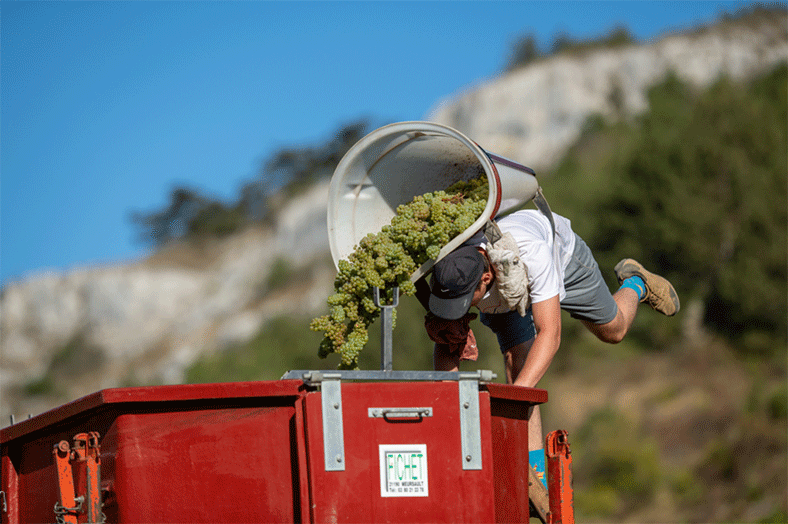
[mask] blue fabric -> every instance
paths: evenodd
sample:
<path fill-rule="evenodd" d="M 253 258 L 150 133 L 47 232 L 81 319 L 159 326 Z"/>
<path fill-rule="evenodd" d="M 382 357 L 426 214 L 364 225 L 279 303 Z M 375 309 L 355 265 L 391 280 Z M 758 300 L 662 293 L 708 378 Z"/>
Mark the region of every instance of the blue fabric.
<path fill-rule="evenodd" d="M 645 284 L 641 277 L 634 275 L 629 277 L 622 282 L 621 288 L 626 288 L 633 289 L 638 295 L 639 300 L 642 300 L 645 295 L 646 291 Z"/>
<path fill-rule="evenodd" d="M 536 336 L 536 332 L 533 320 L 531 309 L 529 308 L 525 317 L 521 317 L 518 312 L 514 310 L 499 314 L 480 314 L 480 321 L 495 333 L 502 353 L 511 348 L 517 345 L 532 339 Z"/>
<path fill-rule="evenodd" d="M 535 471 L 538 477 L 543 483 L 546 489 L 547 487 L 546 465 L 545 456 L 545 449 L 540 449 L 538 450 L 533 450 L 529 452 L 529 464 Z"/>

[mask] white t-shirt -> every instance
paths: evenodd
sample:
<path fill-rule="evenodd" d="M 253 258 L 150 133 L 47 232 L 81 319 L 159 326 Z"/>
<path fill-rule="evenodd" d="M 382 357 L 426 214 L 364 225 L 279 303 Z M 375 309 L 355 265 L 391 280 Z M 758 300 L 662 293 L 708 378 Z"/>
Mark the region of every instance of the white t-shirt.
<path fill-rule="evenodd" d="M 515 238 L 520 250 L 520 257 L 527 269 L 531 303 L 537 303 L 559 295 L 559 301 L 565 298 L 564 278 L 566 269 L 571 259 L 575 245 L 575 235 L 571 228 L 571 223 L 569 219 L 553 213 L 555 225 L 555 250 L 552 228 L 549 219 L 538 210 L 521 210 L 501 218 L 497 223 L 502 232 L 508 232 Z"/>

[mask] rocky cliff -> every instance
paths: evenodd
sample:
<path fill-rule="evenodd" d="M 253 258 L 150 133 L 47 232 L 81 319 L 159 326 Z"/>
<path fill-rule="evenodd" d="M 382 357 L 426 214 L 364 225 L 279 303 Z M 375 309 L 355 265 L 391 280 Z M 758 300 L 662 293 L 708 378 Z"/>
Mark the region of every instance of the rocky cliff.
<path fill-rule="evenodd" d="M 2 416 L 8 422 L 10 414 L 35 414 L 96 390 L 128 384 L 180 383 L 185 369 L 200 356 L 252 337 L 268 318 L 292 311 L 314 311 L 322 305 L 333 284 L 333 267 L 324 263 L 328 245 L 326 230 L 327 180 L 282 207 L 275 228 L 252 228 L 223 242 L 168 245 L 147 259 L 114 266 L 84 268 L 63 272 L 46 272 L 4 286 L 0 300 Z M 279 260 L 295 268 L 320 260 L 308 293 L 290 294 L 286 302 L 267 297 L 270 273 Z M 79 346 L 79 356 L 72 350 Z"/>
<path fill-rule="evenodd" d="M 526 67 L 476 85 L 467 91 L 440 101 L 427 119 L 454 127 L 490 151 L 516 160 L 538 170 L 552 166 L 579 136 L 583 125 L 589 116 L 598 115 L 611 119 L 630 117 L 648 109 L 647 89 L 673 72 L 685 82 L 700 87 L 707 86 L 722 75 L 737 79 L 747 78 L 784 60 L 788 54 L 786 20 L 784 16 L 770 19 L 759 19 L 750 24 L 727 22 L 689 34 L 670 35 L 650 45 L 633 45 L 623 48 L 588 51 L 581 54 L 567 54 L 536 62 Z"/>
<path fill-rule="evenodd" d="M 42 273 L 4 286 L 0 300 L 0 416 L 35 414 L 98 389 L 128 384 L 182 382 L 184 370 L 198 357 L 254 335 L 268 318 L 292 311 L 314 311 L 323 306 L 333 278 L 333 267 L 325 263 L 328 246 L 326 232 L 327 181 L 285 205 L 274 228 L 251 229 L 222 242 L 169 246 L 143 260 L 115 266 Z M 669 36 L 650 44 L 551 57 L 485 82 L 440 102 L 426 118 L 455 127 L 489 150 L 539 169 L 549 168 L 576 139 L 588 117 L 597 114 L 610 118 L 627 118 L 647 109 L 647 88 L 671 72 L 696 85 L 707 85 L 723 74 L 741 79 L 788 59 L 785 16 L 752 24 L 723 24 L 690 34 Z M 296 267 L 318 260 L 323 261 L 298 293 L 289 293 L 286 302 L 266 293 L 272 269 L 279 260 Z"/>

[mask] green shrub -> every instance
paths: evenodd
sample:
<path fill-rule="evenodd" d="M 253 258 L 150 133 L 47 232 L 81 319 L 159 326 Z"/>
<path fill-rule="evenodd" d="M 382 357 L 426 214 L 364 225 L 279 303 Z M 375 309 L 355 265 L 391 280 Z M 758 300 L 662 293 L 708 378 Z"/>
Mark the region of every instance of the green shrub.
<path fill-rule="evenodd" d="M 621 258 L 632 257 L 671 280 L 685 305 L 694 297 L 704 302 L 704 323 L 733 342 L 741 353 L 771 357 L 783 353 L 786 346 L 788 295 L 788 178 L 788 133 L 784 122 L 788 121 L 788 67 L 784 64 L 745 85 L 723 78 L 706 91 L 698 93 L 672 75 L 649 92 L 650 111 L 631 125 L 591 125 L 544 186 L 555 211 L 568 217 L 592 249 L 612 289 L 616 288 L 611 269 Z M 664 347 L 677 339 L 680 323 L 654 315 L 640 315 L 630 335 L 650 347 Z"/>
<path fill-rule="evenodd" d="M 648 504 L 654 496 L 660 478 L 658 453 L 655 444 L 626 416 L 612 408 L 604 408 L 590 415 L 573 438 L 574 472 L 576 506 L 581 513 L 605 518 L 619 517 L 641 505 Z"/>

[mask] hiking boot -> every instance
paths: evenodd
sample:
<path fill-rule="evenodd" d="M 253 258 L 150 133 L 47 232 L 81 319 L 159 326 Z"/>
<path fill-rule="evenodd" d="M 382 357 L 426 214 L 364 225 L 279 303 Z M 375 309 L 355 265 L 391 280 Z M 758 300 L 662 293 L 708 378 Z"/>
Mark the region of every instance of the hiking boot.
<path fill-rule="evenodd" d="M 646 302 L 655 310 L 667 316 L 673 316 L 680 310 L 680 304 L 678 296 L 674 288 L 667 279 L 658 275 L 649 272 L 639 263 L 632 259 L 623 259 L 614 268 L 619 284 L 623 283 L 625 279 L 635 275 L 639 276 L 644 281 L 646 288 L 646 293 L 640 302 Z"/>

